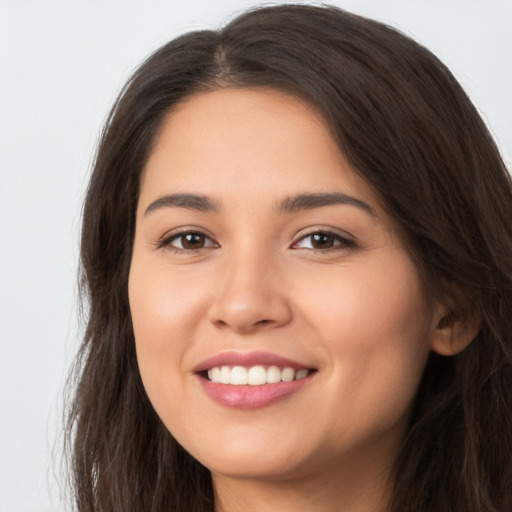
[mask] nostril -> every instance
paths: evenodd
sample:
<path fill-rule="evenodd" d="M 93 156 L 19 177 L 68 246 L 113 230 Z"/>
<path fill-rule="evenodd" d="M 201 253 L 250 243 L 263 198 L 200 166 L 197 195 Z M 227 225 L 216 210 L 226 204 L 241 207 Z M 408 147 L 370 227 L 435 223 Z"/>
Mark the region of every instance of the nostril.
<path fill-rule="evenodd" d="M 273 321 L 269 319 L 263 319 L 253 323 L 247 322 L 247 324 L 241 325 L 237 325 L 236 328 L 243 331 L 247 330 L 251 330 L 258 327 L 263 327 L 269 325 L 273 323 Z M 215 322 L 216 327 L 222 328 L 233 327 L 230 323 L 220 319 Z"/>

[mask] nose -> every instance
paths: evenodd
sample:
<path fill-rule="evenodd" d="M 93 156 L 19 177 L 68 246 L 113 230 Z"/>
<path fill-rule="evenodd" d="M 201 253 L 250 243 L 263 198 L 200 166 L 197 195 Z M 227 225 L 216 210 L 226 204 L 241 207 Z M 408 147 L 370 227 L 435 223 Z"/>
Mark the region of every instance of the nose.
<path fill-rule="evenodd" d="M 230 329 L 239 333 L 251 333 L 283 326 L 289 323 L 292 318 L 292 312 L 285 288 L 282 282 L 282 274 L 278 268 L 270 262 L 269 258 L 253 256 L 249 258 L 240 258 L 235 262 L 225 262 L 227 272 L 221 272 L 214 298 L 208 312 L 209 319 L 217 328 Z"/>

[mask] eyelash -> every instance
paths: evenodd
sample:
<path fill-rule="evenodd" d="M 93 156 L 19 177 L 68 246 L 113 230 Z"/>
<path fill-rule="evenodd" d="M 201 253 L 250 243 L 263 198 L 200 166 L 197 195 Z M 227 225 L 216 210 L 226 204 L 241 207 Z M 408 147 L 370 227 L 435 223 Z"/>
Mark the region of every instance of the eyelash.
<path fill-rule="evenodd" d="M 292 249 L 303 249 L 312 251 L 316 253 L 324 253 L 332 251 L 339 251 L 357 247 L 356 243 L 353 239 L 342 236 L 340 234 L 327 230 L 319 229 L 315 231 L 301 235 L 291 246 Z M 195 253 L 212 248 L 217 248 L 218 244 L 209 235 L 197 230 L 185 230 L 162 238 L 157 244 L 158 248 L 166 248 L 177 253 Z M 299 243 L 316 236 L 324 237 L 333 244 L 326 248 L 317 248 L 313 247 L 308 248 L 302 247 L 296 247 Z M 196 236 L 202 238 L 205 245 L 198 248 L 187 248 L 183 247 L 183 239 L 187 236 Z M 181 247 L 174 247 L 171 243 L 182 238 Z"/>
<path fill-rule="evenodd" d="M 301 235 L 292 245 L 292 248 L 300 242 L 310 239 L 312 240 L 314 236 L 319 236 L 324 237 L 332 241 L 333 245 L 331 247 L 323 248 L 317 248 L 313 247 L 309 248 L 302 248 L 304 249 L 311 250 L 317 253 L 322 253 L 334 251 L 344 250 L 357 247 L 355 241 L 352 239 L 331 231 L 319 229 L 315 231 Z"/>
<path fill-rule="evenodd" d="M 196 230 L 185 230 L 180 232 L 173 234 L 169 236 L 165 236 L 159 241 L 158 246 L 160 248 L 167 248 L 172 251 L 177 253 L 192 252 L 197 252 L 214 247 L 219 245 L 211 239 L 208 235 L 200 231 Z M 202 238 L 206 241 L 210 241 L 211 243 L 205 247 L 205 246 L 197 248 L 188 248 L 183 247 L 183 239 L 187 236 L 197 236 Z M 172 246 L 171 243 L 182 238 L 181 248 Z"/>

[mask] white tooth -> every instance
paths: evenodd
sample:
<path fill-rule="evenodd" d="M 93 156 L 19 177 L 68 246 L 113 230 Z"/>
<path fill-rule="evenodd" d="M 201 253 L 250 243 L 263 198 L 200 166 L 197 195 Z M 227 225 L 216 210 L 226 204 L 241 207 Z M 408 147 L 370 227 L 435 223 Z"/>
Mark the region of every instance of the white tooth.
<path fill-rule="evenodd" d="M 309 373 L 309 370 L 305 369 L 301 369 L 297 371 L 295 375 L 295 380 L 298 380 L 307 377 Z"/>
<path fill-rule="evenodd" d="M 231 382 L 229 382 L 233 385 L 246 385 L 248 382 L 248 377 L 246 368 L 245 368 L 241 366 L 235 366 L 232 368 L 231 375 Z"/>
<path fill-rule="evenodd" d="M 207 373 L 208 377 L 208 378 L 211 382 L 212 378 L 212 369 L 209 369 Z"/>
<path fill-rule="evenodd" d="M 281 374 L 281 380 L 284 382 L 290 382 L 294 380 L 295 376 L 295 370 L 292 368 L 284 368 Z"/>
<path fill-rule="evenodd" d="M 281 371 L 279 367 L 275 366 L 270 366 L 267 371 L 267 375 L 266 380 L 267 383 L 277 383 L 281 382 Z"/>
<path fill-rule="evenodd" d="M 263 366 L 254 366 L 249 369 L 248 374 L 248 385 L 261 385 L 267 383 L 267 372 Z"/>
<path fill-rule="evenodd" d="M 210 372 L 211 370 L 211 375 L 210 379 L 215 383 L 219 383 L 220 381 L 220 374 L 221 372 L 219 367 L 214 367 L 209 371 L 209 375 L 210 377 Z"/>
<path fill-rule="evenodd" d="M 220 374 L 219 379 L 220 383 L 225 384 L 230 384 L 231 382 L 231 376 L 232 372 L 230 367 L 228 366 L 222 366 L 220 370 Z"/>

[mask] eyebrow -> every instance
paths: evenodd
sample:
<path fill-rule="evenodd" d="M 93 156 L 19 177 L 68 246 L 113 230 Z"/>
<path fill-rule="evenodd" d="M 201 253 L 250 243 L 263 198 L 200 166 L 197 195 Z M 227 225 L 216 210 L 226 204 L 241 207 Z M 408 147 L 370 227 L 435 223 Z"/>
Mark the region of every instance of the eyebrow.
<path fill-rule="evenodd" d="M 301 210 L 308 210 L 325 206 L 340 205 L 346 205 L 356 207 L 364 211 L 372 216 L 376 216 L 375 210 L 367 203 L 355 197 L 342 193 L 315 193 L 313 194 L 301 194 L 291 197 L 285 198 L 280 204 L 276 210 L 280 213 L 292 213 Z"/>
<path fill-rule="evenodd" d="M 340 205 L 346 205 L 356 207 L 364 211 L 372 216 L 376 216 L 375 210 L 367 203 L 355 197 L 342 193 L 306 193 L 288 197 L 279 203 L 275 209 L 277 213 L 284 214 L 304 210 L 308 210 L 325 206 Z M 146 208 L 144 216 L 158 209 L 168 207 L 174 207 L 190 209 L 202 212 L 219 212 L 219 206 L 207 196 L 187 193 L 164 195 L 153 202 Z"/>
<path fill-rule="evenodd" d="M 165 195 L 152 202 L 146 209 L 144 215 L 146 215 L 158 209 L 165 207 L 177 207 L 195 210 L 203 212 L 217 212 L 219 209 L 217 205 L 208 197 L 200 195 L 185 193 L 187 194 L 175 194 Z"/>

